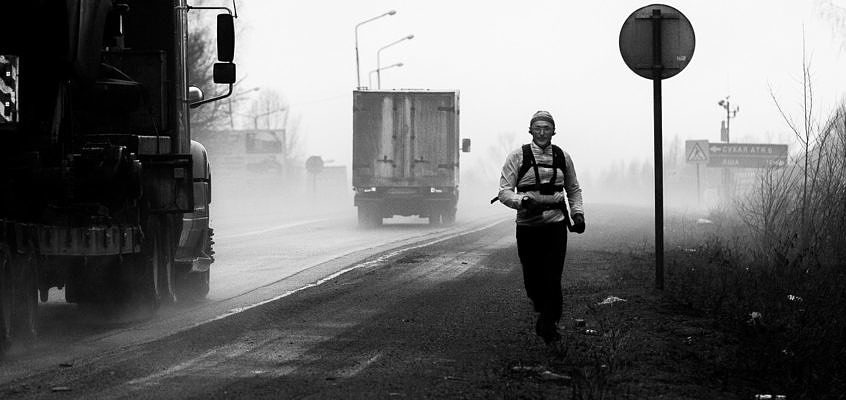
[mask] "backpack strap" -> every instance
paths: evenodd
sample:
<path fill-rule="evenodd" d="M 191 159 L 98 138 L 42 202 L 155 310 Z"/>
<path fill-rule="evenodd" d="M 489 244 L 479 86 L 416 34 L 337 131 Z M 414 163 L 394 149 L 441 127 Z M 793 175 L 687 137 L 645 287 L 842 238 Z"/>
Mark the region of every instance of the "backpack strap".
<path fill-rule="evenodd" d="M 524 144 L 522 147 L 522 154 L 523 154 L 521 167 L 518 171 L 517 182 L 519 183 L 525 175 L 530 169 L 534 169 L 535 179 L 535 183 L 531 185 L 518 185 L 517 190 L 518 192 L 537 191 L 541 188 L 538 168 L 539 166 L 534 157 L 530 144 Z"/>
<path fill-rule="evenodd" d="M 530 169 L 534 169 L 535 175 L 535 183 L 531 185 L 526 185 L 518 186 L 517 191 L 522 192 L 533 190 L 547 192 L 559 191 L 563 188 L 559 185 L 555 185 L 559 168 L 563 173 L 566 178 L 566 159 L 563 150 L 556 145 L 552 145 L 552 164 L 541 164 L 537 163 L 532 152 L 530 144 L 526 144 L 522 146 L 523 156 L 522 164 L 518 172 L 517 182 L 520 182 L 524 176 Z M 545 184 L 540 184 L 540 177 L 538 167 L 553 168 L 553 174 L 549 183 Z"/>
<path fill-rule="evenodd" d="M 538 164 L 533 154 L 530 143 L 521 146 L 522 152 L 522 162 L 518 171 L 517 182 L 518 184 L 529 170 L 533 168 L 535 175 L 535 183 L 531 185 L 516 186 L 517 192 L 536 191 L 541 191 L 542 186 L 547 187 L 551 190 L 560 191 L 562 187 L 553 185 L 557 178 L 557 171 L 561 168 L 566 180 L 566 159 L 562 149 L 554 144 L 552 145 L 553 161 L 552 165 L 546 164 Z M 553 168 L 553 174 L 549 184 L 541 185 L 538 168 L 539 166 L 549 168 Z M 498 197 L 494 197 L 490 202 L 492 204 L 498 200 Z"/>
<path fill-rule="evenodd" d="M 564 174 L 565 181 L 567 176 L 566 171 L 567 171 L 566 166 L 566 158 L 562 149 L 554 144 L 552 145 L 553 157 L 553 166 L 556 172 L 559 168 Z"/>
<path fill-rule="evenodd" d="M 528 171 L 534 165 L 536 169 L 535 159 L 532 152 L 530 144 L 523 144 L 522 147 L 522 163 L 518 171 L 517 182 L 518 184 Z M 536 176 L 537 178 L 537 171 Z"/>

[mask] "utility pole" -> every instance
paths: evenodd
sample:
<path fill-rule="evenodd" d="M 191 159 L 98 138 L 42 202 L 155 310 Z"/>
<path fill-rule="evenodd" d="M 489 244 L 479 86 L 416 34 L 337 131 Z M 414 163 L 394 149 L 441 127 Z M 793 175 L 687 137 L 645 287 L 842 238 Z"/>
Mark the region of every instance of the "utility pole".
<path fill-rule="evenodd" d="M 736 117 L 737 111 L 738 113 L 740 107 L 736 106 L 732 109 L 729 98 L 731 97 L 726 95 L 726 98 L 719 101 L 718 105 L 726 110 L 726 117 L 724 121 L 722 121 L 721 128 L 721 141 L 728 143 L 730 142 L 730 120 Z M 730 168 L 726 167 L 723 170 L 723 195 L 726 202 L 730 199 L 732 176 Z"/>
<path fill-rule="evenodd" d="M 737 105 L 733 110 L 729 100 L 730 96 L 726 96 L 726 98 L 719 101 L 718 105 L 726 110 L 726 118 L 723 122 L 723 127 L 721 127 L 721 141 L 728 143 L 730 142 L 730 120 L 736 117 L 737 112 L 739 112 L 739 108 Z"/>

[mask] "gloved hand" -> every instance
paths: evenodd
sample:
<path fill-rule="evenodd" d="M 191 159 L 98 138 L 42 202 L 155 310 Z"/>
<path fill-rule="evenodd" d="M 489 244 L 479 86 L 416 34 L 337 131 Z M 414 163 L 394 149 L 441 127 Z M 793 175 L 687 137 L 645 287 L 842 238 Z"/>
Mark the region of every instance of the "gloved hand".
<path fill-rule="evenodd" d="M 573 215 L 573 224 L 570 229 L 570 231 L 580 234 L 584 233 L 586 226 L 583 214 L 579 213 Z"/>
<path fill-rule="evenodd" d="M 543 205 L 537 200 L 534 197 L 526 195 L 521 199 L 520 208 L 526 210 L 528 214 L 532 215 L 533 214 L 540 214 L 543 210 Z"/>

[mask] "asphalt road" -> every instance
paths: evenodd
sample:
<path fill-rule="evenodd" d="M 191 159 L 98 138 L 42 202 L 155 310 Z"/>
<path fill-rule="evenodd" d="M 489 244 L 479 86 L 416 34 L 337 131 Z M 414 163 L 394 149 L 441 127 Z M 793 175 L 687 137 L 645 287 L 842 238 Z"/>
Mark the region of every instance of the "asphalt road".
<path fill-rule="evenodd" d="M 430 227 L 424 218 L 390 218 L 381 229 L 361 229 L 356 226 L 354 209 L 349 208 L 330 213 L 304 213 L 296 215 L 269 212 L 266 208 L 252 214 L 242 213 L 233 217 L 220 216 L 213 221 L 216 231 L 216 262 L 212 265 L 211 288 L 208 298 L 203 302 L 165 306 L 152 318 L 129 315 L 114 315 L 65 303 L 62 290 L 52 289 L 49 302 L 39 305 L 39 340 L 34 347 L 15 346 L 0 365 L 0 383 L 20 378 L 70 360 L 83 359 L 115 349 L 153 341 L 251 308 L 319 284 L 332 277 L 379 260 L 378 256 L 386 256 L 421 244 L 447 239 L 466 232 L 481 229 L 503 219 L 503 214 L 486 209 L 461 215 L 455 225 L 447 227 Z"/>
<path fill-rule="evenodd" d="M 59 363 L 39 372 L 3 384 L 2 398 L 379 398 L 428 395 L 485 394 L 484 388 L 467 385 L 468 380 L 484 379 L 487 371 L 476 377 L 458 373 L 479 358 L 496 358 L 497 341 L 521 337 L 518 332 L 499 332 L 495 320 L 502 318 L 512 319 L 519 316 L 501 308 L 502 304 L 518 304 L 521 286 L 515 275 L 513 251 L 513 222 L 505 221 L 491 227 L 424 246 L 416 246 L 357 264 L 356 268 L 325 283 L 194 328 L 147 343 L 117 348 L 102 353 Z"/>
<path fill-rule="evenodd" d="M 210 300 L 200 304 L 166 308 L 151 320 L 84 318 L 73 306 L 55 304 L 41 318 L 48 328 L 37 348 L 15 351 L 0 367 L 0 398 L 36 398 L 472 398 L 571 398 L 575 392 L 571 367 L 556 365 L 567 356 L 567 346 L 545 346 L 533 333 L 533 313 L 525 297 L 516 254 L 512 216 L 507 210 L 475 216 L 469 213 L 453 227 L 430 227 L 420 220 L 398 219 L 375 231 L 355 228 L 353 218 L 304 218 L 297 223 L 260 219 L 264 224 L 232 227 L 218 237 L 218 257 Z M 586 235 L 571 235 L 565 282 L 572 297 L 599 296 L 585 289 L 597 283 L 605 289 L 609 266 L 631 261 L 626 251 L 648 240 L 649 210 L 607 209 L 592 215 Z M 585 314 L 583 300 L 566 303 L 569 317 Z M 562 326 L 570 343 L 577 333 L 568 317 Z M 596 351 L 587 341 L 584 354 Z"/>

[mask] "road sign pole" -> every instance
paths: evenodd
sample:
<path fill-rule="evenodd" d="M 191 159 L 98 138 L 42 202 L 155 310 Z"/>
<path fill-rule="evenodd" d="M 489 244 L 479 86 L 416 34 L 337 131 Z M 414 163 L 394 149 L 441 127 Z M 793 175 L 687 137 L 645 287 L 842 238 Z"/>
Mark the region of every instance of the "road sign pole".
<path fill-rule="evenodd" d="M 653 81 L 654 143 L 655 175 L 655 254 L 656 259 L 655 278 L 655 288 L 662 291 L 664 286 L 663 177 L 662 121 L 661 81 L 677 74 L 690 62 L 695 45 L 695 37 L 692 26 L 684 15 L 672 7 L 661 4 L 653 4 L 641 8 L 632 13 L 623 24 L 620 34 L 620 52 L 627 66 L 638 75 Z M 704 156 L 700 148 L 695 157 L 700 158 Z"/>
<path fill-rule="evenodd" d="M 700 173 L 700 163 L 696 163 L 696 171 L 697 193 L 697 204 L 700 208 L 701 206 L 701 201 L 702 203 L 701 196 L 702 198 L 701 194 Z"/>
<path fill-rule="evenodd" d="M 653 67 L 656 71 L 657 78 L 653 80 L 654 141 L 655 177 L 655 251 L 656 255 L 655 278 L 655 285 L 658 290 L 663 290 L 664 283 L 663 258 L 664 253 L 663 246 L 663 162 L 662 139 L 662 92 L 660 72 L 663 68 L 661 49 L 661 9 L 652 9 L 653 56 Z"/>
<path fill-rule="evenodd" d="M 663 187 L 662 132 L 662 113 L 661 80 L 656 78 L 653 82 L 654 112 L 654 125 L 655 191 L 655 251 L 656 255 L 655 276 L 655 285 L 658 290 L 663 290 L 664 283 L 663 262 L 664 257 L 663 240 Z"/>

